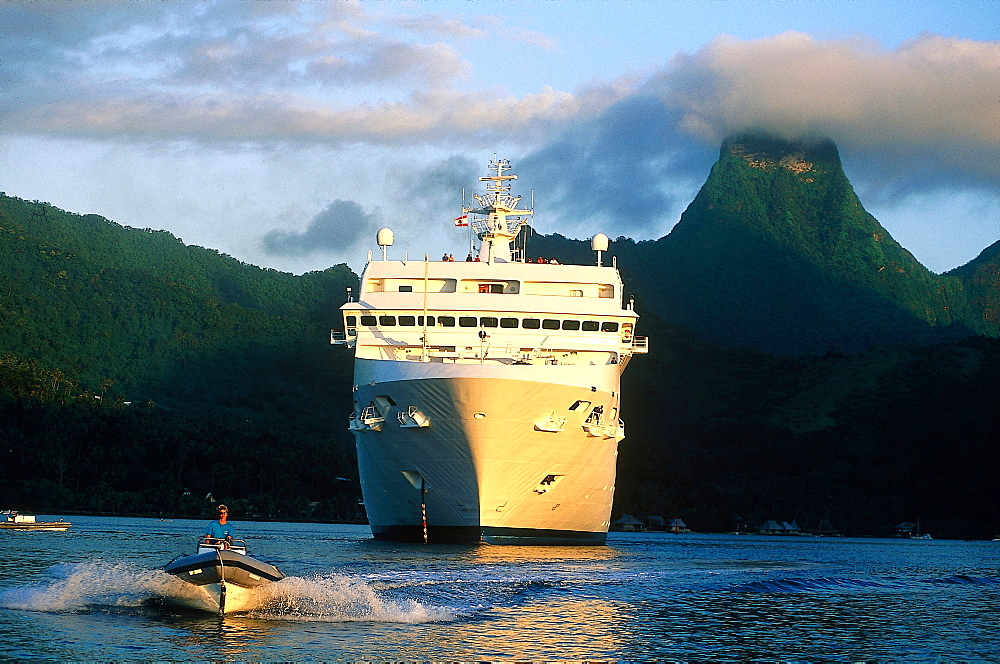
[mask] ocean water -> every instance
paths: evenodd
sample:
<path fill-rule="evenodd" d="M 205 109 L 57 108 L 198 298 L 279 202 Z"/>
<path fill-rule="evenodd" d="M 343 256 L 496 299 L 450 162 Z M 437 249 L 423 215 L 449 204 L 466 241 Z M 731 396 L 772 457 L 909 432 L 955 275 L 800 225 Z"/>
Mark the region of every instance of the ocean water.
<path fill-rule="evenodd" d="M 220 617 L 177 607 L 187 587 L 158 569 L 177 554 L 191 552 L 204 521 L 75 517 L 68 533 L 0 533 L 0 659 L 111 660 L 646 660 L 651 659 L 1000 660 L 1000 542 L 613 533 L 603 548 L 406 545 L 374 542 L 365 526 L 236 522 L 253 556 L 280 566 L 288 578 L 263 590 L 256 608 L 247 613 Z"/>

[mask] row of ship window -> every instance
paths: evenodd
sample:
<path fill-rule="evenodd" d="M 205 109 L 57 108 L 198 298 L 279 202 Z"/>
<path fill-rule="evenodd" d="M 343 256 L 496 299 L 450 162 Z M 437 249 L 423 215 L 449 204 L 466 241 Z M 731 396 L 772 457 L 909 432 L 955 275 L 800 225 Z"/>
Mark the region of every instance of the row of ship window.
<path fill-rule="evenodd" d="M 480 316 L 427 316 L 427 326 L 454 327 L 465 327 L 502 328 L 513 329 L 517 328 L 554 330 L 618 332 L 619 322 L 566 319 L 548 319 Z M 362 315 L 359 322 L 363 326 L 394 326 L 411 327 L 424 325 L 424 316 Z M 346 327 L 352 328 L 357 326 L 359 317 L 350 315 L 346 317 Z"/>

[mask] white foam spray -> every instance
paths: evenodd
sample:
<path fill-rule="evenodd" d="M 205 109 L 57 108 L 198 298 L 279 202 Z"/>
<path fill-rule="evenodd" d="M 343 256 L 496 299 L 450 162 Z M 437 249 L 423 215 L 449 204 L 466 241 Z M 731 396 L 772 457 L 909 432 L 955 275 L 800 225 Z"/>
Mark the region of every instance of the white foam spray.
<path fill-rule="evenodd" d="M 20 587 L 0 590 L 0 607 L 16 610 L 47 612 L 83 612 L 96 607 L 139 607 L 158 601 L 173 605 L 200 608 L 203 591 L 160 570 L 143 569 L 124 562 L 94 562 L 56 565 L 49 570 L 52 579 Z M 245 611 L 248 615 L 262 619 L 337 622 L 360 621 L 415 623 L 453 620 L 460 616 L 460 610 L 430 605 L 413 599 L 395 598 L 372 582 L 342 574 L 330 574 L 308 578 L 290 577 L 254 590 L 255 602 Z"/>

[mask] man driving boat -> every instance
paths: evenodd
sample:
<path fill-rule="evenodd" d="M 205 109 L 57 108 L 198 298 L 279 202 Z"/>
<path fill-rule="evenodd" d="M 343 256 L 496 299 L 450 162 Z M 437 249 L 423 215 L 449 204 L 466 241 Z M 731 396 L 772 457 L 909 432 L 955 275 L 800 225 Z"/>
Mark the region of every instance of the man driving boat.
<path fill-rule="evenodd" d="M 234 526 L 228 522 L 228 506 L 221 504 L 217 507 L 218 513 L 218 520 L 209 522 L 204 535 L 209 538 L 206 543 L 213 544 L 217 544 L 224 540 L 226 548 L 231 544 L 236 534 Z"/>

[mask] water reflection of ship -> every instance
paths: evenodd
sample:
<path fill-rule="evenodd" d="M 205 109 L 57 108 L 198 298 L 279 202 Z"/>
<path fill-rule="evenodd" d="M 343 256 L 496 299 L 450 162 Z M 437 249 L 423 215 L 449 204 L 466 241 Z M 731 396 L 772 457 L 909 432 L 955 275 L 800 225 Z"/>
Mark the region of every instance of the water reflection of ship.
<path fill-rule="evenodd" d="M 531 597 L 520 597 L 511 602 L 497 602 L 489 608 L 489 620 L 459 621 L 448 625 L 448 629 L 437 632 L 434 645 L 443 652 L 458 653 L 475 652 L 478 659 L 529 659 L 570 660 L 616 659 L 612 654 L 620 653 L 623 635 L 627 635 L 634 622 L 634 616 L 628 606 L 603 598 L 596 592 L 585 598 L 554 599 L 550 595 L 543 601 L 532 601 Z M 549 657 L 517 657 L 517 653 L 541 653 L 548 653 Z M 552 589 L 542 584 L 534 592 L 550 593 Z M 400 634 L 400 639 L 410 639 L 411 635 Z M 523 593 L 533 592 L 530 588 Z M 490 652 L 491 644 L 495 651 Z"/>
<path fill-rule="evenodd" d="M 470 562 L 477 564 L 502 565 L 508 564 L 515 565 L 534 563 L 557 564 L 561 561 L 574 564 L 588 561 L 603 562 L 616 559 L 623 554 L 614 548 L 601 547 L 552 546 L 541 548 L 530 546 L 478 547 L 469 549 Z"/>

